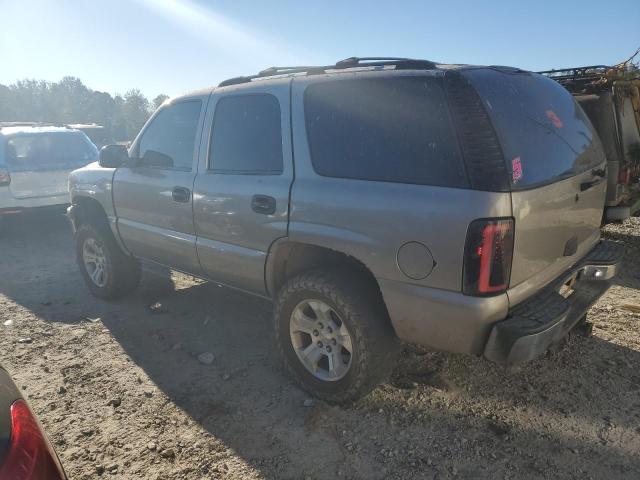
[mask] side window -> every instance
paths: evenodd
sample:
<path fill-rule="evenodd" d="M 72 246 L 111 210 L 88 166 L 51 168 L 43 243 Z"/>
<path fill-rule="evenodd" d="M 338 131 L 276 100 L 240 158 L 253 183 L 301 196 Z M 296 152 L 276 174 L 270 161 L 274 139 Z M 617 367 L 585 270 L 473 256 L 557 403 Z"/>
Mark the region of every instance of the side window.
<path fill-rule="evenodd" d="M 163 168 L 171 168 L 185 170 L 191 170 L 193 163 L 195 140 L 202 105 L 202 101 L 188 101 L 175 104 L 161 110 L 144 132 L 139 144 L 139 165 Z"/>
<path fill-rule="evenodd" d="M 314 170 L 322 176 L 378 181 L 466 188 L 468 184 L 456 134 L 451 122 L 445 95 L 439 78 L 423 76 L 398 76 L 387 78 L 368 78 L 325 81 L 309 85 L 306 89 L 304 99 L 306 128 Z"/>
<path fill-rule="evenodd" d="M 280 174 L 283 170 L 283 164 L 280 105 L 276 97 L 268 94 L 251 94 L 246 95 L 223 97 L 217 103 L 211 137 L 211 145 L 209 155 L 209 169 L 215 172 L 230 173 Z"/>

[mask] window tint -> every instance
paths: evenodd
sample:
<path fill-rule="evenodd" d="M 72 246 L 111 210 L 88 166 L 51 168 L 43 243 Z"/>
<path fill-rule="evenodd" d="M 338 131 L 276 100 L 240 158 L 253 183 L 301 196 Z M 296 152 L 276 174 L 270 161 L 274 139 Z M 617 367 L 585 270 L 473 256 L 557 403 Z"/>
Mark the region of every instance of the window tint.
<path fill-rule="evenodd" d="M 54 132 L 48 133 L 20 134 L 8 137 L 6 147 L 6 158 L 13 171 L 41 169 L 45 170 L 49 169 L 75 167 L 83 166 L 98 159 L 98 151 L 94 144 L 81 132 Z"/>
<path fill-rule="evenodd" d="M 209 164 L 211 170 L 220 172 L 239 173 L 280 173 L 283 169 L 281 125 L 281 115 L 279 103 L 275 96 L 267 94 L 248 95 L 225 97 L 218 101 L 214 118 Z"/>
<path fill-rule="evenodd" d="M 314 169 L 321 175 L 348 178 L 454 187 L 464 187 L 468 185 L 456 137 L 452 125 L 440 78 L 407 76 L 379 79 L 337 80 L 309 85 L 305 93 L 305 118 Z"/>
<path fill-rule="evenodd" d="M 520 189 L 548 183 L 580 173 L 604 161 L 604 152 L 588 118 L 569 92 L 556 82 L 540 75 L 525 73 L 507 73 L 492 69 L 475 69 L 465 73 L 482 98 L 485 107 L 493 123 L 503 149 L 513 188 Z"/>
<path fill-rule="evenodd" d="M 140 165 L 191 170 L 193 162 L 195 138 L 199 120 L 202 102 L 198 100 L 178 103 L 162 109 L 147 128 L 140 141 L 139 151 Z"/>

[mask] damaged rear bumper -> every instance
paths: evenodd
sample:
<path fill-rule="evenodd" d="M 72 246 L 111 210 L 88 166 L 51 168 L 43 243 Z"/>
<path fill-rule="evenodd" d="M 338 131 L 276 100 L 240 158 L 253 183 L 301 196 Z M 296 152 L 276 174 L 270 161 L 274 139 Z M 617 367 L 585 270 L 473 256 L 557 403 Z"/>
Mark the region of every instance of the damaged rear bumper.
<path fill-rule="evenodd" d="M 618 242 L 602 241 L 577 264 L 566 272 L 545 289 L 513 308 L 506 319 L 495 324 L 492 329 L 484 350 L 484 355 L 487 359 L 500 363 L 511 364 L 529 361 L 543 353 L 553 344 L 560 340 L 577 324 L 587 311 L 609 288 L 610 281 L 617 273 L 625 250 Z M 563 287 L 571 293 L 565 296 L 561 291 Z"/>

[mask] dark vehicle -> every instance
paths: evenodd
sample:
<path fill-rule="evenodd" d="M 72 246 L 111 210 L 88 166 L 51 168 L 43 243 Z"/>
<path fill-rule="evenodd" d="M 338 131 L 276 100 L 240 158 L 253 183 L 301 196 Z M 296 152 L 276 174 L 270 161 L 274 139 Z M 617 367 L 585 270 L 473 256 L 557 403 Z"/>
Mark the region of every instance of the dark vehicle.
<path fill-rule="evenodd" d="M 140 260 L 150 261 L 274 300 L 275 342 L 286 369 L 308 391 L 331 402 L 347 402 L 368 392 L 392 371 L 400 339 L 442 350 L 479 355 L 500 363 L 515 363 L 534 359 L 581 322 L 588 308 L 605 292 L 623 253 L 617 244 L 600 240 L 600 228 L 606 188 L 605 155 L 592 125 L 572 96 L 559 84 L 543 76 L 513 68 L 440 65 L 425 60 L 349 58 L 329 67 L 270 68 L 255 76 L 238 78 L 166 102 L 149 120 L 128 150 L 119 144 L 102 148 L 99 163 L 72 172 L 69 181 L 72 204 L 68 212 L 75 227 L 78 265 L 92 294 L 109 300 L 132 291 L 140 281 Z"/>
<path fill-rule="evenodd" d="M 607 191 L 604 216 L 604 221 L 622 221 L 640 210 L 640 72 L 635 72 L 636 78 L 629 78 L 634 74 L 619 66 L 587 66 L 540 72 L 558 82 L 572 94 L 590 119 L 600 137 L 607 159 Z"/>
<path fill-rule="evenodd" d="M 108 144 L 113 143 L 114 140 L 110 136 L 104 126 L 93 123 L 94 124 L 68 124 L 67 127 L 78 130 L 84 133 L 96 146 L 99 150 L 103 146 Z"/>
<path fill-rule="evenodd" d="M 66 476 L 62 466 L 52 446 L 37 419 L 31 411 L 7 372 L 0 366 L 0 480 L 65 480 Z"/>

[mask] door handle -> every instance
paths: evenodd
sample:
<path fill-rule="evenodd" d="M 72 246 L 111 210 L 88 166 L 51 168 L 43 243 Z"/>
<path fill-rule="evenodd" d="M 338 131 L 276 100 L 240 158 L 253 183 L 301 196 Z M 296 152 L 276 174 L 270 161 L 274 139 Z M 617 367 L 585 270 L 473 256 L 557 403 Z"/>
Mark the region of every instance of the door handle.
<path fill-rule="evenodd" d="M 268 215 L 273 215 L 276 211 L 276 199 L 270 196 L 264 195 L 254 195 L 251 200 L 251 207 L 254 212 L 261 214 Z"/>
<path fill-rule="evenodd" d="M 175 202 L 182 203 L 188 203 L 191 198 L 191 193 L 189 189 L 185 187 L 177 186 L 173 188 L 172 197 Z"/>
<path fill-rule="evenodd" d="M 598 178 L 600 179 L 584 182 L 583 181 L 580 185 L 580 189 L 581 191 L 585 191 L 603 182 L 605 178 Z"/>

